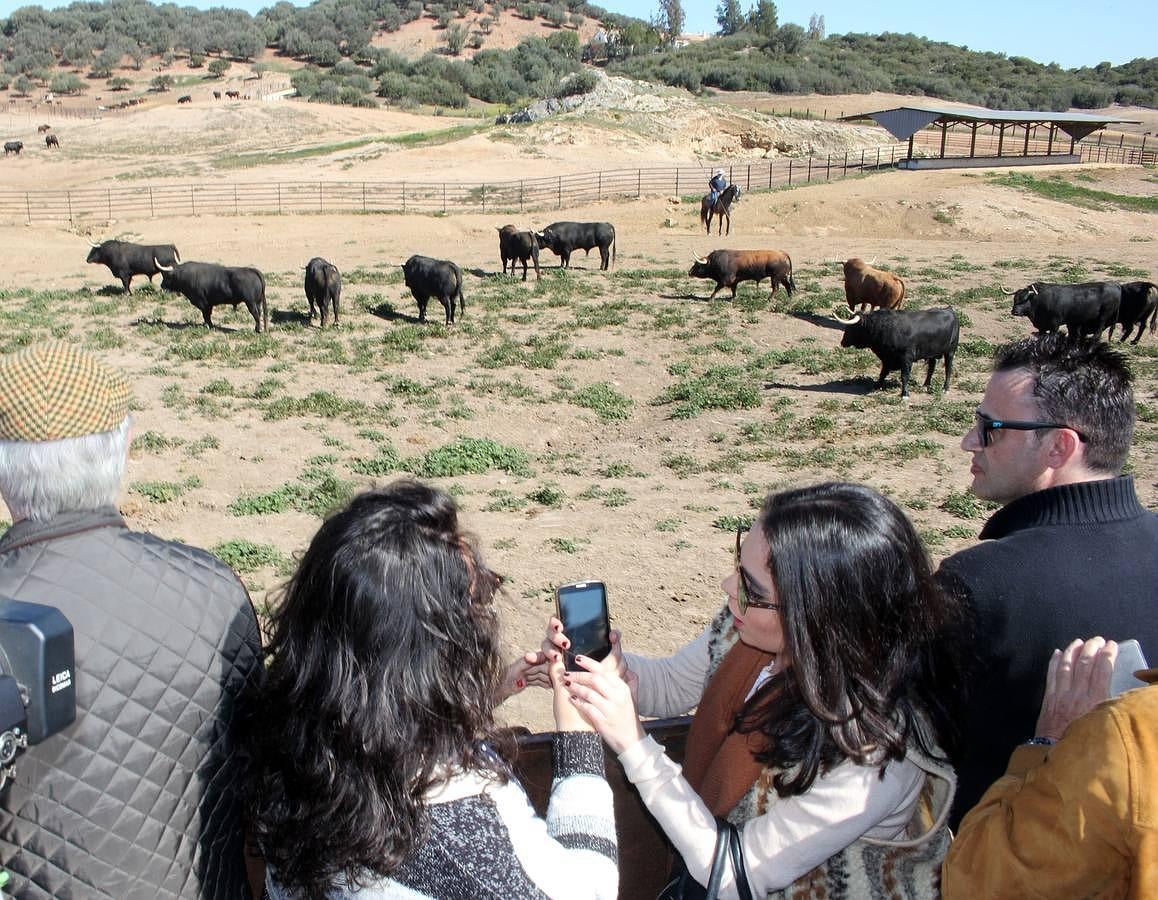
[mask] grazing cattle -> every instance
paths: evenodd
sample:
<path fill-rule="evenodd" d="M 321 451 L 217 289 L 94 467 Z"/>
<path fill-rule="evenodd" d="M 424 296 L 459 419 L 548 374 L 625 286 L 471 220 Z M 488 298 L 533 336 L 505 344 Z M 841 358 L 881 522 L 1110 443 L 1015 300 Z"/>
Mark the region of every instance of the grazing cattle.
<path fill-rule="evenodd" d="M 723 287 L 731 288 L 731 299 L 735 299 L 737 286 L 740 282 L 751 280 L 758 283 L 767 276 L 771 279 L 770 299 L 782 284 L 790 297 L 795 290 L 791 260 L 787 253 L 776 250 L 714 250 L 705 258 L 693 257 L 694 264 L 688 274 L 692 277 L 716 280 L 716 287 L 708 298 L 712 300 Z"/>
<path fill-rule="evenodd" d="M 46 133 L 51 130 L 52 126 L 48 124 L 40 124 L 37 129 L 38 134 Z"/>
<path fill-rule="evenodd" d="M 595 247 L 599 248 L 601 259 L 600 270 L 609 270 L 610 261 L 615 260 L 615 229 L 610 223 L 602 222 L 587 223 L 571 222 L 556 222 L 535 234 L 539 247 L 549 249 L 561 258 L 561 267 L 569 268 L 571 253 L 577 249 L 583 249 L 589 255 L 590 250 Z"/>
<path fill-rule="evenodd" d="M 224 92 L 227 99 L 240 99 L 240 92 L 235 90 L 228 90 Z"/>
<path fill-rule="evenodd" d="M 186 262 L 173 266 L 158 266 L 162 274 L 161 290 L 180 293 L 201 311 L 206 327 L 212 328 L 211 315 L 213 306 L 228 304 L 235 308 L 243 301 L 255 322 L 255 332 L 268 331 L 268 310 L 265 293 L 265 278 L 259 270 L 249 267 L 233 267 L 201 262 Z"/>
<path fill-rule="evenodd" d="M 447 326 L 455 322 L 455 298 L 459 301 L 461 312 L 465 313 L 465 302 L 462 290 L 463 277 L 460 268 L 454 262 L 436 259 L 419 255 L 413 255 L 402 265 L 406 287 L 410 289 L 418 304 L 420 322 L 425 322 L 427 305 L 430 296 L 436 297 L 444 307 Z"/>
<path fill-rule="evenodd" d="M 59 149 L 60 146 L 58 136 L 54 134 L 47 134 L 45 137 L 46 149 L 50 149 L 54 147 Z"/>
<path fill-rule="evenodd" d="M 841 347 L 868 348 L 881 360 L 881 370 L 876 389 L 883 388 L 887 373 L 900 369 L 902 384 L 902 399 L 909 396 L 908 385 L 912 364 L 919 360 L 928 360 L 925 388 L 929 387 L 938 358 L 944 358 L 945 370 L 944 390 L 949 391 L 953 360 L 959 339 L 959 325 L 954 309 L 946 307 L 927 310 L 876 310 L 847 323 L 841 343 Z"/>
<path fill-rule="evenodd" d="M 192 102 L 192 98 L 191 95 L 183 95 L 177 98 L 177 104 L 187 104 Z"/>
<path fill-rule="evenodd" d="M 180 263 L 179 253 L 174 245 L 142 245 L 116 240 L 111 240 L 98 244 L 92 244 L 86 263 L 106 265 L 114 277 L 121 280 L 126 294 L 131 294 L 131 278 L 136 275 L 147 275 L 152 283 L 153 277 L 161 271 L 158 261 L 165 265 Z"/>
<path fill-rule="evenodd" d="M 1066 325 L 1069 336 L 1086 336 L 1099 337 L 1104 330 L 1112 329 L 1118 318 L 1121 298 L 1121 285 L 1116 282 L 1093 282 L 1078 284 L 1060 284 L 1036 282 L 1015 292 L 1002 288 L 1003 293 L 1013 296 L 1011 315 L 1028 317 L 1039 333 L 1051 333 L 1057 331 L 1062 324 Z"/>
<path fill-rule="evenodd" d="M 1121 324 L 1123 328 L 1119 341 L 1125 341 L 1136 324 L 1139 332 L 1132 342 L 1136 345 L 1143 335 L 1147 320 L 1152 334 L 1158 329 L 1158 286 L 1149 282 L 1139 281 L 1121 284 L 1121 299 L 1116 324 Z"/>
<path fill-rule="evenodd" d="M 844 263 L 844 283 L 846 298 L 850 311 L 856 313 L 858 304 L 862 314 L 870 307 L 878 307 L 886 309 L 896 309 L 901 306 L 904 298 L 905 288 L 903 280 L 892 273 L 871 267 L 859 258 L 851 258 Z"/>
<path fill-rule="evenodd" d="M 222 94 L 220 91 L 214 90 L 212 93 L 214 100 L 219 100 L 222 98 Z"/>
<path fill-rule="evenodd" d="M 712 204 L 711 194 L 702 196 L 700 218 L 709 235 L 713 215 L 718 217 L 718 233 L 725 233 L 730 235 L 730 210 L 733 203 L 740 198 L 741 191 L 738 185 L 731 184 L 720 193 Z M 726 220 L 727 230 L 723 231 Z"/>
<path fill-rule="evenodd" d="M 339 325 L 339 306 L 341 287 L 341 279 L 339 269 L 324 259 L 316 256 L 310 260 L 305 269 L 304 289 L 309 303 L 311 320 L 315 314 L 315 307 L 319 311 L 321 328 L 327 325 L 327 312 L 332 310 L 334 326 Z"/>
<path fill-rule="evenodd" d="M 514 274 L 516 261 L 521 261 L 523 269 L 523 281 L 527 281 L 528 260 L 532 260 L 537 279 L 541 277 L 539 263 L 539 245 L 535 233 L 528 231 L 519 232 L 514 225 L 507 225 L 498 229 L 500 254 L 504 274 L 506 274 L 508 260 L 510 264 L 510 274 Z"/>
<path fill-rule="evenodd" d="M 24 146 L 22 141 L 9 141 L 4 144 L 4 151 L 5 155 L 14 154 L 19 155 Z"/>

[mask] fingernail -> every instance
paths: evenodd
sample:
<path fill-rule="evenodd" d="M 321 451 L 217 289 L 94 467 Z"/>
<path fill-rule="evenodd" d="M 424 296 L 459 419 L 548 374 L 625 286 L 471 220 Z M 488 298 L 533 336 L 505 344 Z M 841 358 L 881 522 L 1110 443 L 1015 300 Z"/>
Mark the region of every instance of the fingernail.
<path fill-rule="evenodd" d="M 521 689 L 525 688 L 526 684 L 525 680 L 520 678 L 516 682 L 516 687 L 521 690 Z"/>
<path fill-rule="evenodd" d="M 563 643 L 563 647 L 566 649 L 570 648 L 570 644 L 569 640 L 565 640 Z"/>
<path fill-rule="evenodd" d="M 583 661 L 587 658 L 586 657 L 582 655 L 576 655 L 575 657 L 576 661 Z"/>
<path fill-rule="evenodd" d="M 571 687 L 572 683 L 569 679 L 564 679 L 563 682 L 564 686 L 569 687 Z"/>

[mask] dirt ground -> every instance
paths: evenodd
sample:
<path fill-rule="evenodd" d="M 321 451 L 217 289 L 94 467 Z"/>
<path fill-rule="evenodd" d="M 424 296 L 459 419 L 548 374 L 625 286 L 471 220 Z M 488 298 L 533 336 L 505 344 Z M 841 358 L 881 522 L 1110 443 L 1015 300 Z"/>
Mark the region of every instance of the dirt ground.
<path fill-rule="evenodd" d="M 557 218 L 612 221 L 618 230 L 617 263 L 609 276 L 580 254 L 571 275 L 559 276 L 553 255 L 544 250 L 546 295 L 497 277 L 496 215 L 333 215 L 198 217 L 6 227 L 2 289 L 8 305 L 35 291 L 92 291 L 85 304 L 65 300 L 51 327 L 88 344 L 129 374 L 136 389 L 135 432 L 164 434 L 172 446 L 132 454 L 127 483 L 196 480 L 195 486 L 170 503 L 127 492 L 123 504 L 132 525 L 208 547 L 239 538 L 271 544 L 287 557 L 305 547 L 319 520 L 300 511 L 237 518 L 227 508 L 235 499 L 293 482 L 309 459 L 328 454 L 347 479 L 350 460 L 373 452 L 365 421 L 300 417 L 271 420 L 245 392 L 264 378 L 276 376 L 286 397 L 320 390 L 390 408 L 371 424 L 407 457 L 464 436 L 489 438 L 528 453 L 532 474 L 489 473 L 434 480 L 455 491 L 494 568 L 510 579 L 500 604 L 511 652 L 537 644 L 556 584 L 586 576 L 609 584 L 614 621 L 631 649 L 668 653 L 699 632 L 721 599 L 718 582 L 729 570 L 732 534 L 714 525 L 723 516 L 749 515 L 765 490 L 837 477 L 862 480 L 894 495 L 928 536 L 935 558 L 968 544 L 984 519 L 961 520 L 942 507 L 969 485 L 968 464 L 955 433 L 918 432 L 930 444 L 915 458 L 867 459 L 861 448 L 911 439 L 942 399 L 918 388 L 902 407 L 895 377 L 879 395 L 866 393 L 877 370 L 870 360 L 848 378 L 786 362 L 762 383 L 759 409 L 711 409 L 691 419 L 673 419 L 670 406 L 652 404 L 683 367 L 715 352 L 746 358 L 802 346 L 834 351 L 841 333 L 808 317 L 769 311 L 762 288 L 743 287 L 738 303 L 708 302 L 705 286 L 681 277 L 691 258 L 715 248 L 776 247 L 791 253 L 799 280 L 828 293 L 840 288 L 832 263 L 855 255 L 910 272 L 914 303 L 942 302 L 934 290 L 983 288 L 962 339 L 997 343 L 1029 332 L 1026 321 L 1012 319 L 997 288 L 1047 276 L 1066 260 L 1085 261 L 1097 278 L 1114 266 L 1158 276 L 1152 214 L 1081 208 L 999 186 L 975 171 L 897 172 L 744 197 L 728 237 L 704 236 L 695 211 L 677 198 L 647 197 L 527 217 L 517 224 L 538 228 Z M 418 132 L 448 126 L 447 118 L 285 103 L 155 109 L 130 118 L 61 126 L 62 153 L 2 161 L 6 187 L 115 186 L 123 180 L 430 178 L 483 181 L 514 165 L 528 176 L 629 165 L 667 165 L 691 157 L 685 142 L 622 135 L 614 120 L 553 121 L 519 131 L 516 140 L 491 131 L 442 145 L 364 153 L 338 149 L 233 171 L 217 167 L 226 154 L 334 144 L 351 136 Z M 252 343 L 245 310 L 217 312 L 219 331 L 205 339 L 196 313 L 182 298 L 145 292 L 120 298 L 106 269 L 83 264 L 89 238 L 176 242 L 184 258 L 256 265 L 270 277 L 273 354 Z M 413 331 L 414 305 L 391 268 L 414 252 L 455 259 L 467 273 L 467 311 L 454 330 L 429 326 L 430 336 L 399 357 L 380 351 L 384 341 Z M 840 451 L 835 465 L 785 456 L 681 473 L 668 463 L 675 456 L 711 461 L 787 410 L 802 422 L 830 416 L 847 428 L 802 446 Z M 319 254 L 347 272 L 343 324 L 332 333 L 304 325 L 300 266 Z M 504 336 L 519 344 L 561 336 L 571 349 L 553 368 L 481 369 L 478 354 Z M 1148 171 L 1112 167 L 1047 170 L 1110 193 L 1155 196 L 1158 183 Z M 634 402 L 628 418 L 607 422 L 569 401 L 577 386 L 606 383 Z M 1151 423 L 1131 460 L 1144 503 L 1158 508 L 1158 457 Z M 577 328 L 573 304 L 628 301 L 640 304 L 625 323 Z M 548 699 L 518 696 L 503 707 L 504 720 L 543 729 L 550 722 Z M 975 403 L 984 388 L 984 359 L 965 360 L 947 401 Z M 1156 404 L 1153 335 L 1130 351 L 1140 366 L 1139 401 Z M 279 573 L 266 567 L 245 576 L 257 603 L 275 602 Z M 564 495 L 561 501 L 487 510 L 504 493 L 523 497 L 546 486 Z M 873 438 L 872 420 L 885 415 L 903 423 L 900 436 Z M 434 387 L 424 407 L 397 392 L 403 382 Z M 684 333 L 647 326 L 651 315 L 681 318 Z M 362 341 L 378 354 L 369 368 L 348 362 Z M 530 391 L 533 401 L 485 385 L 486 377 Z M 191 340 L 214 351 L 197 360 L 181 350 Z M 26 127 L 22 117 L 0 117 L 7 132 Z M 554 301 L 571 289 L 580 293 L 571 307 Z M 230 346 L 255 347 L 253 357 L 231 355 Z M 630 279 L 635 269 L 652 273 L 644 285 Z"/>

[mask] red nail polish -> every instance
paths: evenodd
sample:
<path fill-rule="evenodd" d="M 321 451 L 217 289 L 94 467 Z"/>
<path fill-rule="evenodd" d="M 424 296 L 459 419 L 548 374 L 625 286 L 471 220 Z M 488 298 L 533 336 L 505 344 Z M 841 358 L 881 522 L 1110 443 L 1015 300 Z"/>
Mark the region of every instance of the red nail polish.
<path fill-rule="evenodd" d="M 525 680 L 520 678 L 516 682 L 516 687 L 521 690 L 521 689 L 525 688 L 526 684 Z"/>

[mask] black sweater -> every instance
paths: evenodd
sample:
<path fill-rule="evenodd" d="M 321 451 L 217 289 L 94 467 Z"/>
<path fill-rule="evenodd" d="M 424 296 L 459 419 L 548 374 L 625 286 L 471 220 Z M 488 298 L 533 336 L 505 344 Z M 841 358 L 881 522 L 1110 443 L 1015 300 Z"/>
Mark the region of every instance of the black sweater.
<path fill-rule="evenodd" d="M 1158 516 L 1139 504 L 1131 476 L 1050 488 L 1014 500 L 992 516 L 980 534 L 982 542 L 945 559 L 937 574 L 942 585 L 968 602 L 974 614 L 972 645 L 979 663 L 970 681 L 963 725 L 963 749 L 958 767 L 959 782 L 952 820 L 953 827 L 1004 771 L 1012 749 L 1034 735 L 1050 656 L 1055 648 L 1063 648 L 1074 638 L 1138 639 L 1150 665 L 1158 664 Z"/>

